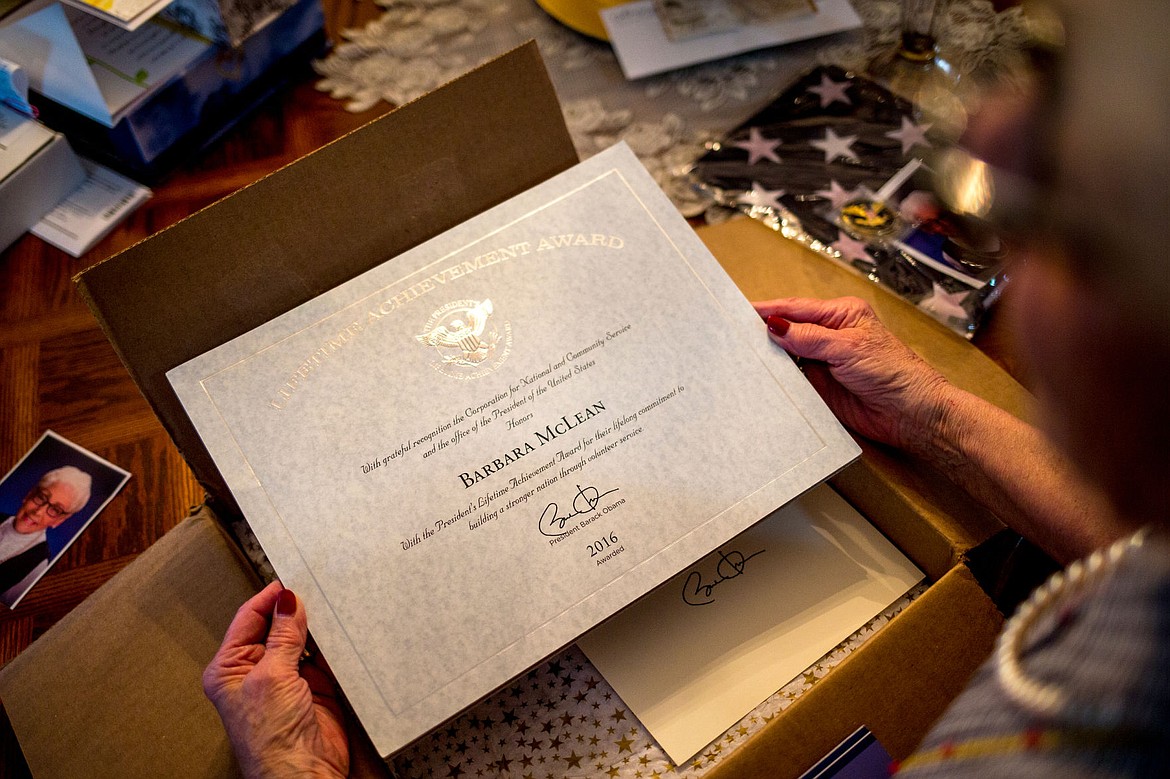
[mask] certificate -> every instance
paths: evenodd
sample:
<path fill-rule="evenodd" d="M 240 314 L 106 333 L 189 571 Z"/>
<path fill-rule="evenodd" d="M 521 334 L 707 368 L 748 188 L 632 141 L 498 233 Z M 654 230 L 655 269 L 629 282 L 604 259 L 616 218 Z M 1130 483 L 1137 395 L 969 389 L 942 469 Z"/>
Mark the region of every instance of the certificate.
<path fill-rule="evenodd" d="M 380 753 L 390 754 L 526 670 L 851 461 L 859 450 L 782 350 L 770 343 L 759 317 L 627 148 L 618 145 L 167 374 L 282 581 L 305 601 L 315 639 Z M 390 205 L 370 218 L 396 218 Z"/>

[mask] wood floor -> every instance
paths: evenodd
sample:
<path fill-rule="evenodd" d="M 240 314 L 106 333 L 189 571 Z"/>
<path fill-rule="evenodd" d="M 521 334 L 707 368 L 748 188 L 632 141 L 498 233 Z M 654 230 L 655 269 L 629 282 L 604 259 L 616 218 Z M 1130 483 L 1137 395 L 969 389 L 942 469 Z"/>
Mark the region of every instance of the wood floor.
<path fill-rule="evenodd" d="M 174 172 L 154 189 L 154 197 L 81 259 L 75 259 L 26 234 L 0 255 L 0 474 L 8 471 L 48 428 L 133 473 L 128 484 L 13 611 L 0 605 L 0 665 L 6 663 L 202 502 L 202 490 L 110 346 L 70 279 L 79 272 L 380 115 L 389 105 L 356 115 L 346 112 L 340 102 L 314 89 L 315 74 L 306 66 L 292 75 L 292 83 L 200 156 Z M 374 19 L 381 11 L 371 0 L 325 0 L 327 29 L 335 42 L 340 30 Z M 29 776 L 5 715 L 0 718 L 0 778 Z"/>
<path fill-rule="evenodd" d="M 27 235 L 0 255 L 0 472 L 6 472 L 48 428 L 133 473 L 131 481 L 14 611 L 0 607 L 0 664 L 6 663 L 203 501 L 201 489 L 120 362 L 71 282 L 73 275 L 382 114 L 388 105 L 357 115 L 345 112 L 341 103 L 313 89 L 314 74 L 306 67 L 294 76 L 292 86 L 271 99 L 208 150 L 173 173 L 155 189 L 154 197 L 85 256 L 77 260 Z M 381 13 L 371 0 L 326 0 L 327 29 L 335 42 L 341 29 L 360 25 Z M 29 776 L 5 715 L 0 714 L 0 778 Z M 1002 352 L 993 328 L 984 337 L 993 352 Z"/>

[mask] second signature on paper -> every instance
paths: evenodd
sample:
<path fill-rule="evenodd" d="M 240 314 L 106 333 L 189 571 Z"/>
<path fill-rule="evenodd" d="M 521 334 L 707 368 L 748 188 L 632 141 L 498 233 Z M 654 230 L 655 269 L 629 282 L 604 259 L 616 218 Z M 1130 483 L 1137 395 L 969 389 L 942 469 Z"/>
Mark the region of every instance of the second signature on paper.
<path fill-rule="evenodd" d="M 684 602 L 693 606 L 709 605 L 715 602 L 714 594 L 717 587 L 724 582 L 734 579 L 744 574 L 747 561 L 767 551 L 762 549 L 747 555 L 735 550 L 728 552 L 719 551 L 720 558 L 715 570 L 715 578 L 709 582 L 704 580 L 702 573 L 698 570 L 691 571 L 684 584 L 682 596 Z"/>

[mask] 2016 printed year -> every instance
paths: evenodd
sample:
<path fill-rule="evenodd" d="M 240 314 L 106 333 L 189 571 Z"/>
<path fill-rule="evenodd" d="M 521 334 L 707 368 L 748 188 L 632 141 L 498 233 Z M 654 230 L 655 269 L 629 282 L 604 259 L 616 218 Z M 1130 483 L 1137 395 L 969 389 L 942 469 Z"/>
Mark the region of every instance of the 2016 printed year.
<path fill-rule="evenodd" d="M 589 543 L 587 547 L 590 559 L 596 559 L 596 564 L 601 565 L 611 560 L 624 551 L 624 545 L 622 545 L 616 532 L 611 532 Z"/>
<path fill-rule="evenodd" d="M 615 532 L 611 532 L 606 536 L 604 536 L 597 540 L 590 543 L 588 546 L 591 558 L 601 554 L 607 549 L 618 544 L 619 539 Z"/>

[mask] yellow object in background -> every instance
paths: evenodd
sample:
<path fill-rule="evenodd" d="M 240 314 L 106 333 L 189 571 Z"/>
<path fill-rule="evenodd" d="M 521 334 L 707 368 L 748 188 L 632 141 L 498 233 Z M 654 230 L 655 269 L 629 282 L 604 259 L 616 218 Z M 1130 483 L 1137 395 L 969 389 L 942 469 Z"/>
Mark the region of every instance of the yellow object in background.
<path fill-rule="evenodd" d="M 577 31 L 603 41 L 608 41 L 608 35 L 600 16 L 600 10 L 624 4 L 631 0 L 536 0 L 537 4 L 556 20 Z"/>

